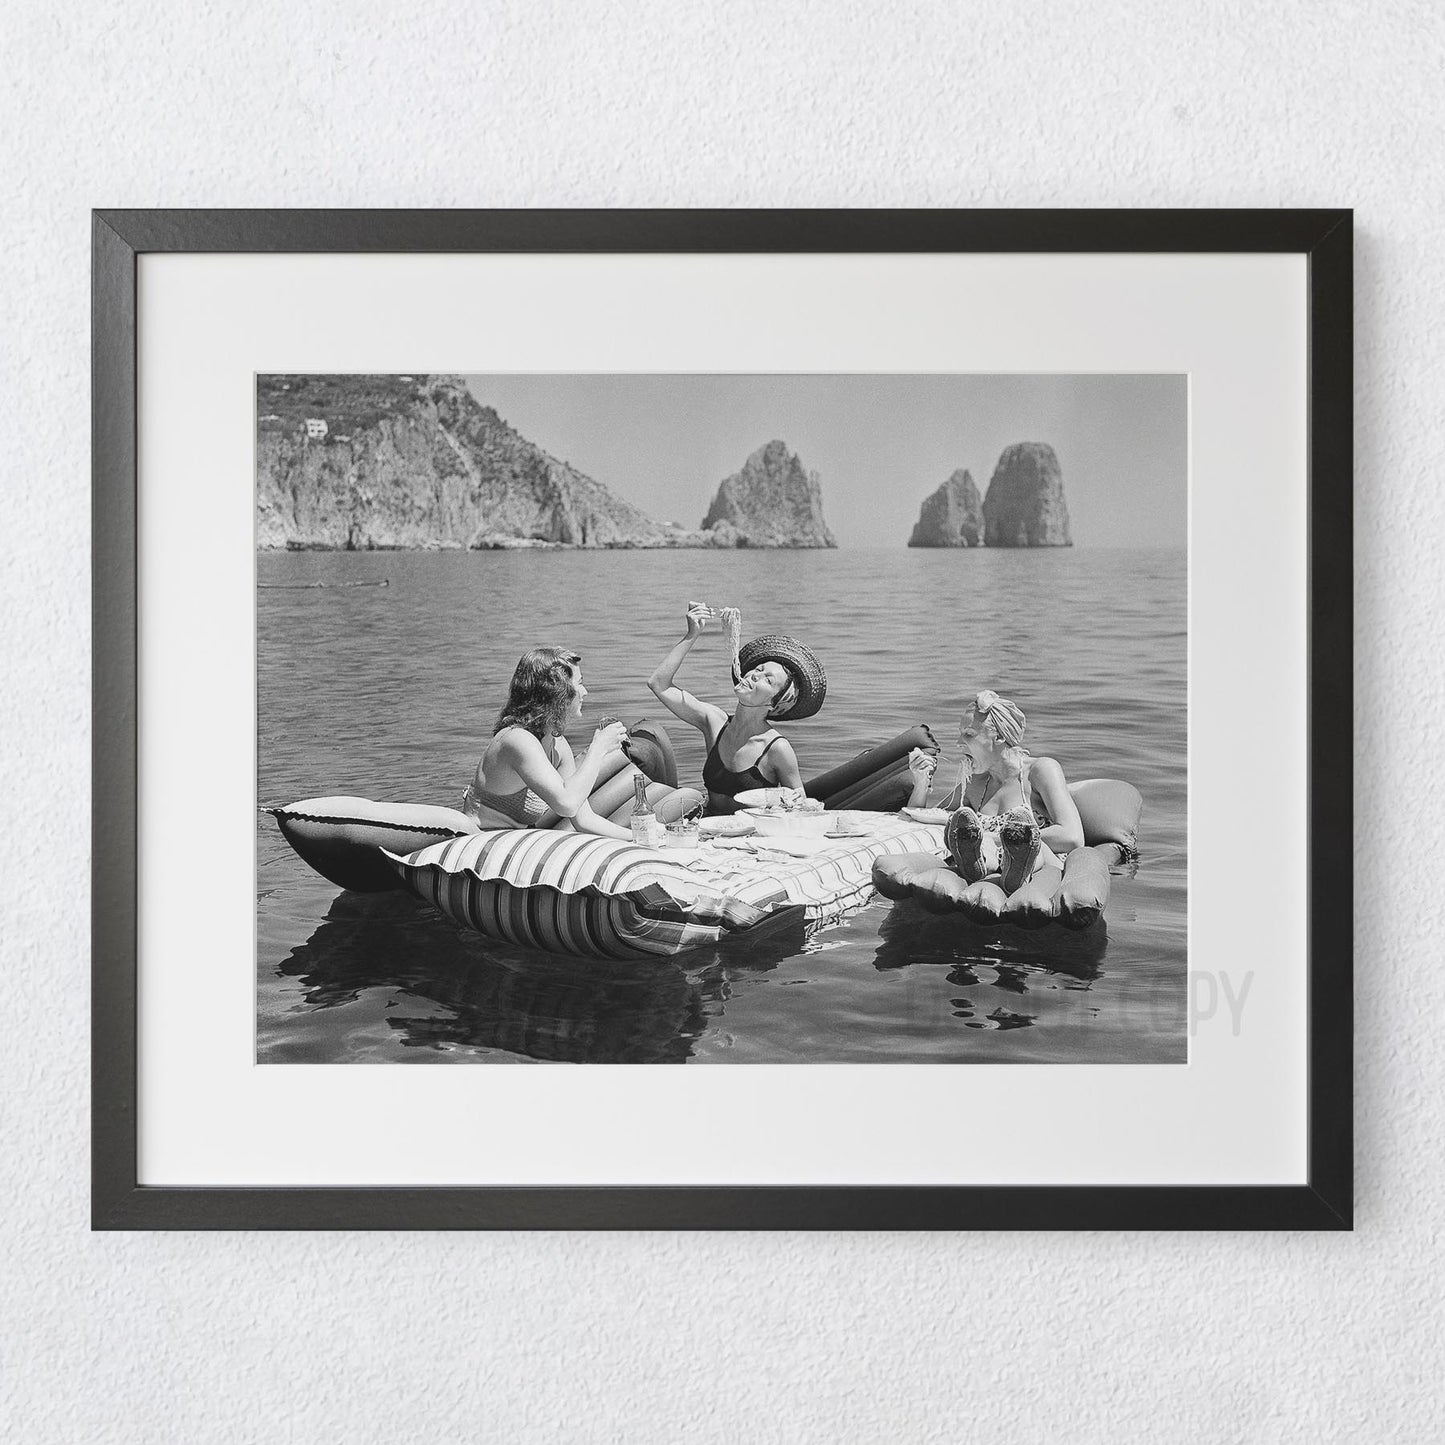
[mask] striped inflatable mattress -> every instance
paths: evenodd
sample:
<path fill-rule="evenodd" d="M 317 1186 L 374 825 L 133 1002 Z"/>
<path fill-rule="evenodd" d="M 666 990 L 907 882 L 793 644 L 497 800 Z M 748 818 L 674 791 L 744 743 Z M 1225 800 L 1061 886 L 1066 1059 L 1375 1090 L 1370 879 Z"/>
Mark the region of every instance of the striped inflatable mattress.
<path fill-rule="evenodd" d="M 835 922 L 873 900 L 873 861 L 887 854 L 916 853 L 936 846 L 938 830 L 889 815 L 863 813 L 864 835 L 838 839 L 717 838 L 692 849 L 646 849 L 625 841 L 546 830 L 486 831 L 431 844 L 407 855 L 385 854 L 407 887 L 460 925 L 498 939 L 564 953 L 607 958 L 672 955 L 788 917 L 812 926 Z"/>

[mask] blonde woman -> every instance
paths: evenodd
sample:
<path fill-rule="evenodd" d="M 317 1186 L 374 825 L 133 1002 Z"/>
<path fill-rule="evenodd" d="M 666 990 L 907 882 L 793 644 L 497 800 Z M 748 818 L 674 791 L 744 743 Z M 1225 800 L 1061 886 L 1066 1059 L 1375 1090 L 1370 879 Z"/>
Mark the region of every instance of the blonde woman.
<path fill-rule="evenodd" d="M 945 841 L 954 868 L 968 881 L 994 880 L 1006 895 L 1012 894 L 1033 878 L 1050 870 L 1062 871 L 1062 856 L 1084 844 L 1083 827 L 1060 764 L 1051 757 L 1033 757 L 1022 745 L 1027 718 L 1015 703 L 990 690 L 978 693 L 961 721 L 958 739 L 963 755 L 960 782 L 941 805 L 954 811 L 945 828 Z M 926 754 L 909 760 L 915 783 L 909 806 L 918 806 L 926 801 L 933 769 Z"/>

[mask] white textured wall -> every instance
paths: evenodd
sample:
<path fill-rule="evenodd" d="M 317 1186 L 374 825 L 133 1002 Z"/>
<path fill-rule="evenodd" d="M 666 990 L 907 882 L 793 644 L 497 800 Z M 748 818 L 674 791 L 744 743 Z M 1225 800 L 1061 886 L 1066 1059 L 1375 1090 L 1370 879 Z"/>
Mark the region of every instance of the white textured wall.
<path fill-rule="evenodd" d="M 1436 3 L 1211 3 L 691 0 L 649 4 L 389 0 L 59 4 L 14 0 L 0 10 L 3 443 L 6 869 L 0 1156 L 8 1177 L 0 1284 L 0 1410 L 5 1438 L 53 1441 L 498 1440 L 1437 1439 L 1441 1382 L 1441 907 L 1397 845 L 1358 869 L 1359 1212 L 1354 1236 L 386 1236 L 90 1235 L 87 1224 L 88 701 L 88 209 L 93 206 L 636 205 L 1062 206 L 1355 205 L 1358 224 L 1358 733 L 1362 749 L 1392 741 L 1391 767 L 1361 762 L 1361 838 L 1381 842 L 1391 792 L 1438 858 L 1442 789 L 1427 761 L 1441 717 L 1442 317 L 1442 11 Z"/>

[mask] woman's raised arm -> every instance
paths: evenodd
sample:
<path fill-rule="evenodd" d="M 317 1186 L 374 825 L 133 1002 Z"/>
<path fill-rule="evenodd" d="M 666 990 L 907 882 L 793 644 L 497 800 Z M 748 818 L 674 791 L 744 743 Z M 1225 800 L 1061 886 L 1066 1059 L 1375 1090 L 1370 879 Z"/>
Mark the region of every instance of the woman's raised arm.
<path fill-rule="evenodd" d="M 727 715 L 722 709 L 702 701 L 674 683 L 675 675 L 697 639 L 705 628 L 710 610 L 700 604 L 690 603 L 687 612 L 687 628 L 683 637 L 671 650 L 647 681 L 648 688 L 659 701 L 679 719 L 699 729 L 710 742 L 727 722 Z"/>

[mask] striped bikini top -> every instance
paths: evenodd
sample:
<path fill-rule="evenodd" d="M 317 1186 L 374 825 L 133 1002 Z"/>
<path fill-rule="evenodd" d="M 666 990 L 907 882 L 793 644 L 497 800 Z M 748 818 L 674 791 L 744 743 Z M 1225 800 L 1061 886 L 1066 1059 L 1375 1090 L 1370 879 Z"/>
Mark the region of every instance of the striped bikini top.
<path fill-rule="evenodd" d="M 475 778 L 464 790 L 460 810 L 480 823 L 483 827 L 504 828 L 518 827 L 527 828 L 534 827 L 549 810 L 547 803 L 526 785 L 510 793 L 498 793 L 479 787 Z M 554 753 L 547 759 L 555 765 L 556 759 Z"/>
<path fill-rule="evenodd" d="M 460 810 L 484 826 L 500 828 L 515 827 L 528 828 L 533 826 L 549 811 L 546 802 L 525 785 L 515 792 L 500 794 L 476 788 L 475 782 L 465 788 Z"/>

